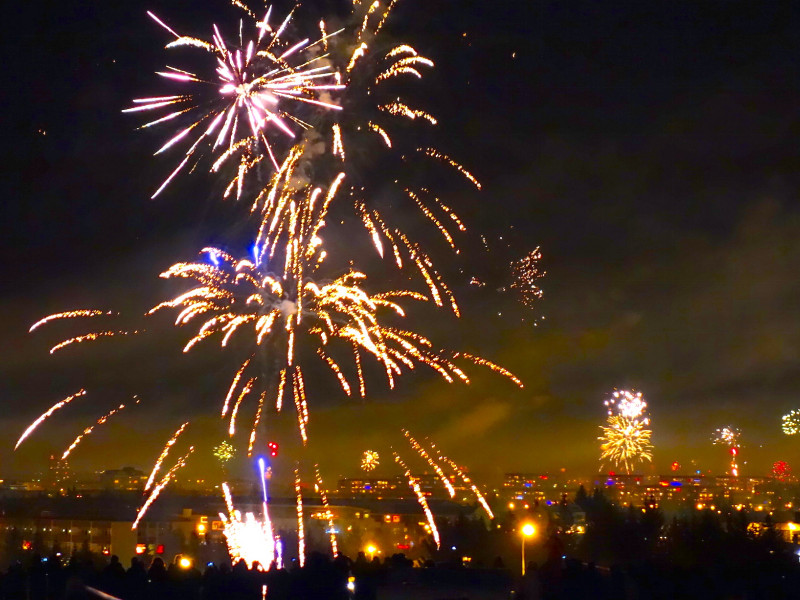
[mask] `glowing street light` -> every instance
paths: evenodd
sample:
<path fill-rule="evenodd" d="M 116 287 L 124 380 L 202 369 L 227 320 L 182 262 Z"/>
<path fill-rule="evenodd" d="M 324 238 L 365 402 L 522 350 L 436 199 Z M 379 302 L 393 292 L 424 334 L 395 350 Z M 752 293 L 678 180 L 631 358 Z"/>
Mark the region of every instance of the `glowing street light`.
<path fill-rule="evenodd" d="M 377 552 L 377 548 L 374 545 L 370 544 L 371 545 L 368 545 L 366 549 L 368 554 L 370 555 L 370 559 L 371 561 L 374 557 L 375 553 Z"/>
<path fill-rule="evenodd" d="M 521 573 L 523 577 L 525 574 L 526 561 L 525 560 L 525 545 L 526 539 L 534 536 L 536 531 L 534 525 L 530 523 L 527 523 L 522 526 L 521 531 L 522 535 L 521 550 Z"/>

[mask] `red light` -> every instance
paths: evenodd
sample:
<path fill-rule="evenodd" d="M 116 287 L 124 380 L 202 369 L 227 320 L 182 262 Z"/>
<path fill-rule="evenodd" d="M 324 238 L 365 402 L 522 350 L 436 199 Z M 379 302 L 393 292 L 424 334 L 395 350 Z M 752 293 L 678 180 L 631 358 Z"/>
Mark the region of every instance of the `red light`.
<path fill-rule="evenodd" d="M 609 471 L 608 475 L 611 477 L 614 477 L 615 476 L 615 472 L 613 471 Z"/>
<path fill-rule="evenodd" d="M 678 461 L 674 461 L 671 466 L 672 471 L 677 471 L 680 469 L 680 465 Z"/>
<path fill-rule="evenodd" d="M 730 453 L 734 456 L 736 456 L 738 453 L 738 448 L 734 447 L 733 446 L 730 450 Z"/>
<path fill-rule="evenodd" d="M 276 457 L 278 454 L 279 445 L 275 442 L 270 442 L 268 443 L 269 453 L 271 457 Z"/>
<path fill-rule="evenodd" d="M 165 549 L 163 544 L 160 544 L 156 546 L 156 554 L 164 554 Z"/>
<path fill-rule="evenodd" d="M 400 550 L 406 550 L 410 549 L 410 545 L 408 544 L 402 543 L 398 543 L 396 547 Z"/>

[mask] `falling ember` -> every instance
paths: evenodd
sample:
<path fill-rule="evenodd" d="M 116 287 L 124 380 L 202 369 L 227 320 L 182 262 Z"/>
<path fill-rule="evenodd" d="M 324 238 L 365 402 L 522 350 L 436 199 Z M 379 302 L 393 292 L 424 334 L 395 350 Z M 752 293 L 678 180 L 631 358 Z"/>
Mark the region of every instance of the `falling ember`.
<path fill-rule="evenodd" d="M 407 430 L 403 430 L 404 435 L 413 449 L 418 453 L 420 457 L 424 459 L 437 475 L 446 489 L 451 499 L 455 496 L 455 491 L 451 482 L 442 469 L 433 459 L 428 453 Z"/>
<path fill-rule="evenodd" d="M 96 426 L 104 425 L 110 417 L 122 410 L 127 406 L 123 403 L 100 418 L 92 425 L 84 429 L 82 433 L 78 435 L 72 443 L 61 456 L 61 460 L 66 460 L 71 453 L 85 437 L 91 434 Z M 135 404 L 139 404 L 140 400 L 135 398 Z"/>
<path fill-rule="evenodd" d="M 144 516 L 151 505 L 158 497 L 163 489 L 167 486 L 178 471 L 186 465 L 186 461 L 194 451 L 194 447 L 190 447 L 187 453 L 180 458 L 177 462 L 164 476 L 154 488 L 143 505 L 140 509 L 132 526 L 132 530 L 136 529 L 140 521 Z"/>
<path fill-rule="evenodd" d="M 332 553 L 334 557 L 338 556 L 338 547 L 335 526 L 332 512 L 330 508 L 327 496 L 327 493 L 324 488 L 318 465 L 315 465 L 315 476 L 316 486 L 321 499 L 322 504 L 325 511 L 325 515 L 328 521 L 328 531 Z"/>
<path fill-rule="evenodd" d="M 296 506 L 297 523 L 298 543 L 298 558 L 300 567 L 303 567 L 305 563 L 305 537 L 303 513 L 303 504 L 299 468 L 295 468 L 295 480 Z"/>
<path fill-rule="evenodd" d="M 459 465 L 439 452 L 435 445 L 431 443 L 430 446 L 433 451 L 437 453 L 437 457 L 442 461 L 450 465 L 453 470 L 465 485 L 469 486 L 471 490 L 489 518 L 490 519 L 494 519 L 494 514 L 484 496 L 478 488 Z"/>
<path fill-rule="evenodd" d="M 413 477 L 409 469 L 398 454 L 394 452 L 394 458 L 398 465 L 403 469 L 405 477 L 408 479 L 409 485 L 416 495 L 418 502 L 422 508 L 427 520 L 430 530 L 438 549 L 440 546 L 440 536 L 432 513 L 425 497 L 421 490 L 417 479 Z"/>
<path fill-rule="evenodd" d="M 50 315 L 36 322 L 29 328 L 29 332 L 32 332 L 39 327 L 54 320 L 63 319 L 68 319 L 82 317 L 92 317 L 104 315 L 113 315 L 117 314 L 111 311 L 92 310 L 80 309 L 81 310 L 68 311 Z"/>
<path fill-rule="evenodd" d="M 511 264 L 512 276 L 512 281 L 509 287 L 517 291 L 519 295 L 519 298 L 523 305 L 530 307 L 543 296 L 543 291 L 539 284 L 539 280 L 545 276 L 547 272 L 539 270 L 539 263 L 542 257 L 539 247 L 537 248 Z"/>
<path fill-rule="evenodd" d="M 168 455 L 171 448 L 176 442 L 178 438 L 183 432 L 189 424 L 189 422 L 185 422 L 179 427 L 165 445 L 161 453 L 156 461 L 145 485 L 144 490 L 147 491 L 154 484 L 155 477 L 161 466 L 161 465 Z"/>
<path fill-rule="evenodd" d="M 45 420 L 55 412 L 69 403 L 76 398 L 86 395 L 86 391 L 82 389 L 78 392 L 58 402 L 39 417 L 25 430 L 16 443 L 14 449 L 16 450 L 23 441 Z"/>

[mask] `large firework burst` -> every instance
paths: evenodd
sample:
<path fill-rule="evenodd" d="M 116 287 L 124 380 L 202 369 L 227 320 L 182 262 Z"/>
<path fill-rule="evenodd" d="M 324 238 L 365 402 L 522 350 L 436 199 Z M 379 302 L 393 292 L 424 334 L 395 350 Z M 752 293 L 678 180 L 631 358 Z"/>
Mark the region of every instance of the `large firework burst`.
<path fill-rule="evenodd" d="M 598 438 L 601 442 L 601 462 L 610 461 L 616 466 L 622 466 L 627 473 L 631 473 L 636 464 L 645 461 L 652 462 L 652 456 L 653 446 L 651 442 L 651 432 L 642 421 L 622 416 L 613 415 L 608 417 L 607 426 L 601 426 L 602 435 Z"/>
<path fill-rule="evenodd" d="M 323 35 L 312 42 L 310 38 L 291 38 L 286 35 L 294 10 L 282 19 L 273 19 L 271 6 L 261 19 L 241 2 L 235 2 L 247 15 L 248 26 L 240 22 L 238 36 L 227 40 L 216 25 L 212 26 L 213 34 L 210 41 L 177 33 L 152 13 L 147 13 L 175 38 L 166 48 L 194 47 L 212 54 L 213 74 L 204 75 L 169 66 L 157 75 L 192 87 L 177 94 L 150 97 L 134 100 L 135 105 L 124 112 L 155 111 L 158 117 L 142 126 L 148 127 L 174 121 L 186 124 L 155 153 L 161 153 L 185 140 L 191 142 L 180 163 L 152 196 L 156 197 L 179 172 L 199 159 L 200 150 L 209 148 L 215 157 L 211 169 L 216 172 L 228 159 L 238 160 L 238 167 L 224 195 L 229 194 L 235 183 L 240 196 L 246 174 L 267 157 L 276 169 L 284 157 L 276 155 L 274 134 L 293 140 L 298 130 L 311 127 L 302 117 L 307 106 L 339 111 L 340 106 L 325 99 L 331 91 L 343 88 L 320 47 L 327 46 L 328 35 Z"/>

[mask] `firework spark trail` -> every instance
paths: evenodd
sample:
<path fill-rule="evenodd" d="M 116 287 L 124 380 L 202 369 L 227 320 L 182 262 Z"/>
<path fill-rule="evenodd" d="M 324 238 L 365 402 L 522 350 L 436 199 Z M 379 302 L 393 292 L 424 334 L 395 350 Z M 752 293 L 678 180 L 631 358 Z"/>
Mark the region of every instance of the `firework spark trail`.
<path fill-rule="evenodd" d="M 410 433 L 408 430 L 403 429 L 402 431 L 412 448 L 434 469 L 451 498 L 455 497 L 455 490 L 450 480 L 439 465 L 428 453 Z"/>
<path fill-rule="evenodd" d="M 217 26 L 213 25 L 212 41 L 180 35 L 149 11 L 149 16 L 176 38 L 167 48 L 192 47 L 204 50 L 216 58 L 208 66 L 216 66 L 215 73 L 208 76 L 201 76 L 172 67 L 156 74 L 164 78 L 200 89 L 195 92 L 135 99 L 134 106 L 123 111 L 128 113 L 156 111 L 160 115 L 141 126 L 146 129 L 192 113 L 195 119 L 166 141 L 155 154 L 160 154 L 185 139 L 193 140 L 180 163 L 153 194 L 154 199 L 183 170 L 201 149 L 208 148 L 218 155 L 211 168 L 212 172 L 218 171 L 223 163 L 236 156 L 239 162 L 236 173 L 225 190 L 226 197 L 236 185 L 238 198 L 241 194 L 246 174 L 267 157 L 277 170 L 279 165 L 268 128 L 272 126 L 286 138 L 293 139 L 297 136 L 289 122 L 304 123 L 296 114 L 296 110 L 312 107 L 338 111 L 342 106 L 324 99 L 329 92 L 344 89 L 336 73 L 328 63 L 328 55 L 309 51 L 318 44 L 325 45 L 342 30 L 326 34 L 312 43 L 309 38 L 289 41 L 281 38 L 292 18 L 293 10 L 275 30 L 269 22 L 271 8 L 262 21 L 241 2 L 233 2 L 250 16 L 256 33 L 244 40 L 241 20 L 239 47 L 229 47 Z"/>
<path fill-rule="evenodd" d="M 449 458 L 441 453 L 433 442 L 429 442 L 430 447 L 436 454 L 440 461 L 446 462 L 463 482 L 465 485 L 469 486 L 475 497 L 490 519 L 494 519 L 494 514 L 484 496 L 478 488 L 459 465 Z"/>
<path fill-rule="evenodd" d="M 66 460 L 71 453 L 79 444 L 84 438 L 92 433 L 95 427 L 105 424 L 110 417 L 122 410 L 127 406 L 123 403 L 116 408 L 110 411 L 101 417 L 92 425 L 84 429 L 83 432 L 78 435 L 71 444 L 64 452 L 61 457 L 61 460 Z M 136 397 L 134 404 L 137 404 L 141 401 Z"/>
<path fill-rule="evenodd" d="M 305 563 L 305 538 L 303 512 L 303 504 L 299 468 L 295 467 L 295 478 L 296 508 L 297 521 L 298 543 L 298 558 L 300 567 L 303 567 Z"/>
<path fill-rule="evenodd" d="M 81 397 L 86 395 L 86 390 L 82 389 L 80 391 L 59 401 L 34 421 L 23 433 L 17 441 L 14 448 L 16 450 L 25 439 L 45 420 L 55 412 L 68 404 L 76 398 Z"/>
<path fill-rule="evenodd" d="M 72 344 L 78 344 L 89 341 L 94 341 L 106 337 L 112 337 L 120 335 L 128 335 L 140 333 L 138 331 L 132 331 L 132 332 L 116 330 L 108 330 L 104 331 L 93 332 L 68 339 L 63 341 L 52 347 L 49 351 L 50 355 Z"/>
<path fill-rule="evenodd" d="M 52 321 L 62 319 L 68 319 L 82 317 L 92 317 L 106 315 L 116 315 L 117 313 L 110 311 L 106 311 L 90 309 L 78 309 L 80 310 L 67 311 L 54 314 L 47 316 L 33 324 L 29 329 L 29 333 L 41 326 Z"/>
<path fill-rule="evenodd" d="M 161 465 L 166 458 L 171 448 L 176 442 L 178 438 L 183 432 L 189 424 L 188 420 L 180 426 L 175 432 L 165 445 L 161 453 L 156 461 L 145 485 L 144 490 L 147 491 L 154 484 L 155 477 L 161 466 Z"/>
<path fill-rule="evenodd" d="M 421 507 L 426 516 L 430 530 L 438 549 L 440 546 L 440 538 L 438 530 L 435 523 L 434 518 L 426 499 L 420 488 L 418 481 L 412 475 L 408 467 L 395 451 L 394 456 L 396 462 L 404 471 L 404 476 L 408 479 L 409 485 L 414 492 Z"/>
<path fill-rule="evenodd" d="M 176 464 L 170 469 L 153 489 L 151 493 L 139 511 L 131 529 L 135 530 L 151 505 L 158 497 L 163 489 L 167 486 L 177 471 L 184 467 L 188 458 L 195 451 L 192 445 L 186 454 L 179 458 Z"/>
<path fill-rule="evenodd" d="M 622 465 L 629 474 L 637 462 L 652 461 L 651 431 L 646 428 L 646 423 L 638 420 L 616 415 L 608 416 L 607 426 L 601 426 L 602 435 L 597 439 L 601 441 L 601 461 L 610 460 L 616 465 Z"/>
<path fill-rule="evenodd" d="M 319 465 L 315 464 L 315 477 L 316 485 L 318 490 L 328 523 L 328 530 L 332 553 L 334 557 L 338 556 L 338 547 L 333 514 L 330 508 L 327 496 L 319 470 Z"/>

